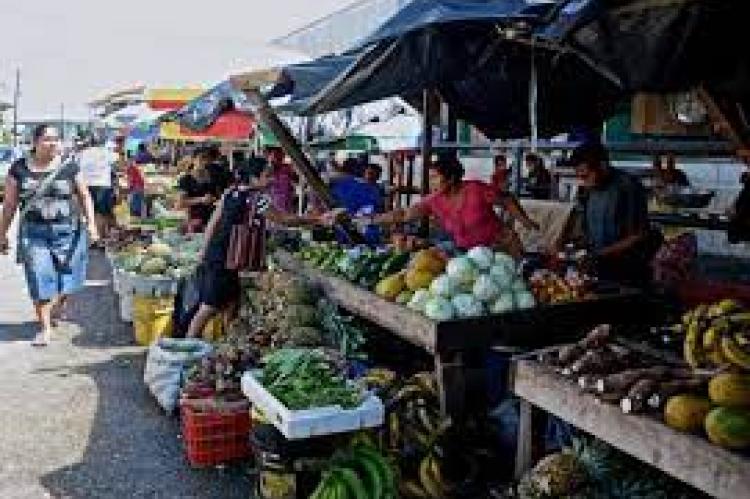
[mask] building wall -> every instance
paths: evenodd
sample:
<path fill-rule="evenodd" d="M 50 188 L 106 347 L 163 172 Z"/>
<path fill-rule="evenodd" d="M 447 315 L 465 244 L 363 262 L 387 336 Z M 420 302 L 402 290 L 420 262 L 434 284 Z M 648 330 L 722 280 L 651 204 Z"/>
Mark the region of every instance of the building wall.
<path fill-rule="evenodd" d="M 350 5 L 272 42 L 275 45 L 300 51 L 313 57 L 342 52 L 347 50 L 380 27 L 383 23 L 411 0 L 361 0 Z"/>

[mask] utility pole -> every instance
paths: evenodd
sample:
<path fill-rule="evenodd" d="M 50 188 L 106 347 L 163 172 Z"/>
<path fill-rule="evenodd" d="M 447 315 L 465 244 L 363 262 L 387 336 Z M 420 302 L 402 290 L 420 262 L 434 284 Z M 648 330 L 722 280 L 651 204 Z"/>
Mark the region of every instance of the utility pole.
<path fill-rule="evenodd" d="M 60 132 L 62 140 L 65 140 L 65 120 L 64 107 L 64 103 L 60 103 Z"/>
<path fill-rule="evenodd" d="M 17 135 L 18 131 L 18 112 L 20 97 L 20 70 L 18 67 L 16 70 L 16 78 L 14 91 L 13 106 L 13 116 L 12 139 L 14 151 L 16 149 L 18 141 Z"/>

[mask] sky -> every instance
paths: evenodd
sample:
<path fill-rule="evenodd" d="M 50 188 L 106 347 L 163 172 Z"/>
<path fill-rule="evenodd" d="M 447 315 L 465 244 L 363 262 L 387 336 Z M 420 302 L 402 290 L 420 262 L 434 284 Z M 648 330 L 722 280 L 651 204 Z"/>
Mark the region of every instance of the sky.
<path fill-rule="evenodd" d="M 302 54 L 268 46 L 268 42 L 347 5 L 351 0 L 130 0 L 119 2 L 107 0 L 0 0 L 0 101 L 12 101 L 16 67 L 21 71 L 20 119 L 60 117 L 62 103 L 66 118 L 88 118 L 86 103 L 109 92 L 140 84 L 148 86 L 187 86 L 214 83 L 232 72 L 301 60 Z"/>

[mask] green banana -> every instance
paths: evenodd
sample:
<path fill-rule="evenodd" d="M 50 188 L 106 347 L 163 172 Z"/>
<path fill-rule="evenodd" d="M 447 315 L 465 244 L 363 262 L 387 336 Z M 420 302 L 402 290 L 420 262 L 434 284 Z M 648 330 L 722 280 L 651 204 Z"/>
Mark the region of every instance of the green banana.
<path fill-rule="evenodd" d="M 348 491 L 347 497 L 354 499 L 369 499 L 367 492 L 361 480 L 356 472 L 350 468 L 344 466 L 337 468 L 341 481 L 346 487 L 347 493 Z"/>
<path fill-rule="evenodd" d="M 383 476 L 381 476 L 381 470 L 379 466 L 369 455 L 353 452 L 353 458 L 349 464 L 359 475 L 366 490 L 369 491 L 369 497 L 373 499 L 382 499 L 384 496 Z"/>
<path fill-rule="evenodd" d="M 383 490 L 385 494 L 395 492 L 396 488 L 396 480 L 393 468 L 386 458 L 377 451 L 372 448 L 361 446 L 354 449 L 354 454 L 356 455 L 370 460 L 370 463 L 374 465 L 379 469 L 378 474 L 381 480 Z"/>
<path fill-rule="evenodd" d="M 311 495 L 309 499 L 327 499 L 329 493 L 331 489 L 332 483 L 332 479 L 330 474 L 324 474 L 317 486 Z"/>

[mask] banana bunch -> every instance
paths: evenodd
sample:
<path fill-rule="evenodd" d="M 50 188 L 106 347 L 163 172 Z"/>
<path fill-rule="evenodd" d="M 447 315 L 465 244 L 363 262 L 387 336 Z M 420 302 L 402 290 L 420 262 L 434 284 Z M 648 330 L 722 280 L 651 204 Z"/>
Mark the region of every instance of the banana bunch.
<path fill-rule="evenodd" d="M 323 473 L 321 480 L 309 499 L 389 499 L 397 497 L 396 488 L 396 476 L 393 468 L 387 459 L 379 452 L 372 447 L 364 446 L 358 446 L 332 458 L 329 466 Z"/>
<path fill-rule="evenodd" d="M 700 305 L 683 316 L 682 329 L 685 333 L 683 348 L 685 361 L 693 368 L 730 366 L 750 370 L 750 311 L 745 309 L 735 301 L 727 299 L 710 305 Z"/>
<path fill-rule="evenodd" d="M 444 479 L 442 472 L 442 467 L 439 459 L 435 453 L 429 453 L 420 462 L 418 474 L 418 479 L 414 479 L 402 481 L 399 485 L 399 491 L 402 497 L 420 499 L 436 499 L 450 497 L 455 486 Z"/>

